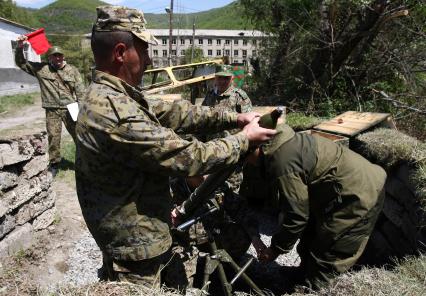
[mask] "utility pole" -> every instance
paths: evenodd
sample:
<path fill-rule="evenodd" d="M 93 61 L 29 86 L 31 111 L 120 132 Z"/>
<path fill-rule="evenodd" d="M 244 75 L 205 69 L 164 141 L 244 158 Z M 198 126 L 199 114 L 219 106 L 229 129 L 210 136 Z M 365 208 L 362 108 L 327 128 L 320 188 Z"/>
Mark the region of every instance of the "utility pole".
<path fill-rule="evenodd" d="M 191 61 L 190 61 L 192 64 L 194 56 L 194 51 L 195 35 L 195 18 L 194 16 L 193 25 L 193 29 L 192 40 L 191 55 Z"/>
<path fill-rule="evenodd" d="M 172 66 L 172 48 L 173 30 L 172 22 L 173 18 L 173 0 L 171 0 L 170 3 L 170 9 L 167 11 L 167 8 L 166 11 L 169 13 L 169 49 L 168 62 L 169 66 Z"/>

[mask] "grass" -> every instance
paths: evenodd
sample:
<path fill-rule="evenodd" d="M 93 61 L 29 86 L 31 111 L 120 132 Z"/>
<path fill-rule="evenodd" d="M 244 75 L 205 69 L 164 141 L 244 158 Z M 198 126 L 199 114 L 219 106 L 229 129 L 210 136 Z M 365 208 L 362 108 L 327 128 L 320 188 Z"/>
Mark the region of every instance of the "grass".
<path fill-rule="evenodd" d="M 34 104 L 36 97 L 40 96 L 40 93 L 31 93 L 27 94 L 20 94 L 8 96 L 4 96 L 0 97 L 0 113 L 14 111 L 24 106 Z"/>
<path fill-rule="evenodd" d="M 410 163 L 415 167 L 414 171 L 410 177 L 416 187 L 420 199 L 426 207 L 426 143 L 425 143 L 396 130 L 381 128 L 358 136 L 357 140 L 361 142 L 361 152 L 367 159 L 372 159 L 383 167 L 388 169 L 401 161 L 406 161 Z"/>
<path fill-rule="evenodd" d="M 72 138 L 69 136 L 67 137 L 63 137 L 61 143 L 61 152 L 62 160 L 59 165 L 59 170 L 56 178 L 59 178 L 63 180 L 67 183 L 71 185 L 75 185 L 75 174 L 74 170 L 75 158 L 75 154 L 76 148 Z"/>
<path fill-rule="evenodd" d="M 290 126 L 296 131 L 301 131 L 305 130 L 310 129 L 316 125 L 317 125 L 323 121 L 323 119 L 317 117 L 311 116 L 307 116 L 302 113 L 290 113 L 286 115 L 286 123 Z"/>

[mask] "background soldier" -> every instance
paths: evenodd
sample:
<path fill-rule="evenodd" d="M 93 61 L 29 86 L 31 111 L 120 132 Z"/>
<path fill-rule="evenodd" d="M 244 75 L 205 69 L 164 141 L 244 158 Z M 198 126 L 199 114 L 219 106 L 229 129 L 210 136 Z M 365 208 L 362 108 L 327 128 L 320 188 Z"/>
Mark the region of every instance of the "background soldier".
<path fill-rule="evenodd" d="M 246 200 L 239 195 L 239 189 L 243 179 L 242 169 L 239 169 L 231 175 L 225 183 L 215 191 L 215 197 L 216 201 L 222 210 L 211 217 L 205 219 L 204 223 L 208 223 L 212 225 L 217 225 L 222 224 L 224 228 L 232 226 L 227 222 L 236 222 L 240 226 L 234 225 L 231 231 L 222 230 L 218 242 L 223 245 L 228 246 L 227 251 L 231 254 L 238 256 L 244 255 L 248 248 L 247 241 L 251 241 L 256 249 L 260 246 L 264 246 L 261 242 L 256 220 L 254 215 L 250 215 Z M 214 88 L 208 93 L 202 103 L 203 106 L 213 107 L 218 110 L 244 113 L 252 111 L 252 104 L 248 95 L 241 89 L 233 86 L 233 75 L 231 71 L 224 66 L 221 70 L 215 74 Z M 179 204 L 189 197 L 190 193 L 203 182 L 204 178 L 200 176 L 185 178 L 176 178 L 171 180 L 171 184 L 174 200 L 178 206 Z M 190 237 L 199 244 L 207 242 L 207 235 L 204 231 L 200 221 L 189 230 Z M 227 136 L 239 130 L 227 130 L 218 133 L 198 135 L 199 140 L 206 141 Z M 245 231 L 247 234 L 239 234 L 234 231 Z M 246 236 L 250 236 L 250 240 Z"/>
<path fill-rule="evenodd" d="M 346 271 L 355 264 L 362 254 L 383 205 L 386 174 L 382 168 L 373 164 L 358 154 L 327 139 L 303 133 L 296 133 L 286 125 L 279 125 L 276 136 L 273 140 L 251 155 L 250 161 L 258 165 L 266 179 L 275 189 L 274 201 L 281 212 L 280 230 L 272 236 L 271 246 L 258 253 L 259 259 L 266 262 L 273 261 L 279 255 L 290 251 L 299 237 L 298 252 L 301 259 L 300 271 L 303 275 L 303 285 L 316 289 L 322 284 L 329 281 L 336 274 Z"/>
<path fill-rule="evenodd" d="M 49 149 L 49 162 L 51 172 L 55 175 L 57 171 L 57 166 L 61 160 L 60 149 L 62 126 L 62 121 L 75 142 L 75 123 L 71 117 L 66 106 L 79 100 L 84 95 L 84 85 L 80 74 L 75 67 L 66 63 L 63 52 L 59 47 L 55 46 L 50 48 L 47 53 L 49 61 L 40 63 L 27 61 L 24 56 L 23 50 L 24 46 L 28 46 L 27 37 L 23 35 L 18 38 L 18 46 L 15 53 L 15 61 L 18 67 L 37 78 L 40 86 L 42 105 L 46 112 L 46 128 L 48 137 Z"/>
<path fill-rule="evenodd" d="M 148 55 L 148 44 L 158 42 L 146 29 L 143 13 L 137 10 L 116 6 L 97 7 L 97 20 L 93 27 L 91 43 L 96 65 L 94 77 L 81 106 L 76 128 L 77 137 L 76 168 L 77 193 L 84 218 L 89 229 L 103 253 L 109 279 L 139 283 L 155 286 L 165 282 L 169 287 L 184 288 L 186 284 L 185 272 L 179 258 L 171 251 L 172 241 L 170 233 L 172 203 L 169 187 L 169 176 L 200 175 L 213 172 L 238 161 L 239 157 L 248 150 L 249 146 L 271 138 L 276 132 L 258 127 L 258 114 L 252 113 L 240 114 L 217 111 L 207 107 L 195 106 L 184 100 L 171 103 L 159 100 L 146 99 L 139 88 L 145 68 L 152 63 Z M 245 128 L 235 135 L 206 143 L 184 140 L 176 134 L 175 130 L 191 133 L 206 130 L 219 130 L 239 127 Z"/>

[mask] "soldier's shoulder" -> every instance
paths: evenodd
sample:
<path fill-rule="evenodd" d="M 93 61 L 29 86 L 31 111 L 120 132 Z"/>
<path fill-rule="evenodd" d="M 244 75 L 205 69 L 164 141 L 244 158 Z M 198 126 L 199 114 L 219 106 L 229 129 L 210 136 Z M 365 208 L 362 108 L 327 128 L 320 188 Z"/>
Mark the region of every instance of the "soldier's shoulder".
<path fill-rule="evenodd" d="M 234 87 L 232 91 L 235 94 L 239 96 L 243 99 L 246 100 L 244 99 L 249 99 L 249 97 L 246 92 L 242 89 L 237 87 Z"/>

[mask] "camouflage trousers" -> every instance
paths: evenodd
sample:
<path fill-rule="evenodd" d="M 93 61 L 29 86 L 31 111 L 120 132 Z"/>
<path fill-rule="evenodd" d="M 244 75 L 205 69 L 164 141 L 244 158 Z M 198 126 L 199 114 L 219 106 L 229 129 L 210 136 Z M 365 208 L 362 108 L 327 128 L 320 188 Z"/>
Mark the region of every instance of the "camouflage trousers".
<path fill-rule="evenodd" d="M 182 291 L 184 291 L 189 285 L 188 279 L 194 276 L 195 272 L 197 256 L 189 256 L 183 252 L 182 248 L 178 247 L 174 247 L 166 252 L 156 257 L 138 261 L 132 261 L 114 260 L 107 254 L 103 252 L 103 263 L 101 280 L 106 280 L 126 282 L 142 285 L 152 288 L 160 288 L 162 285 Z"/>
<path fill-rule="evenodd" d="M 379 196 L 377 203 L 358 223 L 351 227 L 339 236 L 339 238 L 332 242 L 325 241 L 315 233 L 315 221 L 310 221 L 298 245 L 297 250 L 301 259 L 301 268 L 304 278 L 300 284 L 312 289 L 318 289 L 326 284 L 330 283 L 335 276 L 348 270 L 355 265 L 365 249 L 369 238 L 383 206 L 385 195 L 384 189 Z"/>
<path fill-rule="evenodd" d="M 48 139 L 49 164 L 56 164 L 61 161 L 60 148 L 62 128 L 62 122 L 63 122 L 67 130 L 72 137 L 75 143 L 76 136 L 75 131 L 75 123 L 71 117 L 67 109 L 46 108 L 46 127 Z"/>

